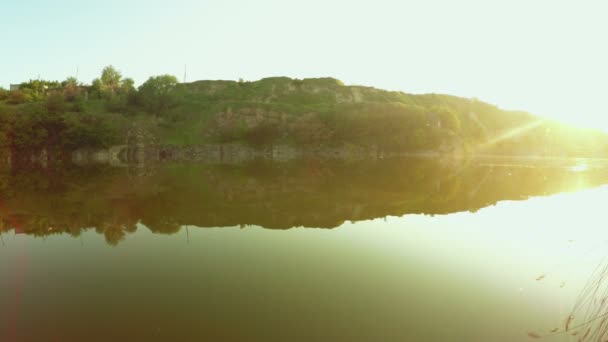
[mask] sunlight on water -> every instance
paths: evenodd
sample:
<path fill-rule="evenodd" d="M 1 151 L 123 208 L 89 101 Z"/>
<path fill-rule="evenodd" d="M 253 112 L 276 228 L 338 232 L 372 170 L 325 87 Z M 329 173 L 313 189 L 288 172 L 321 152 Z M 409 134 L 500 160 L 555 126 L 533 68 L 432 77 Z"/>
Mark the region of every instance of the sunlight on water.
<path fill-rule="evenodd" d="M 608 228 L 604 225 L 603 204 L 608 198 L 608 188 L 603 188 L 572 194 L 557 195 L 546 198 L 534 198 L 524 202 L 505 202 L 473 214 L 456 214 L 431 220 L 425 216 L 417 219 L 425 221 L 424 228 L 430 244 L 420 244 L 420 253 L 427 253 L 430 248 L 440 249 L 442 254 L 449 254 L 450 263 L 460 268 L 476 267 L 477 281 L 493 284 L 495 295 L 513 298 L 508 315 L 512 319 L 521 315 L 526 317 L 526 323 L 522 322 L 518 329 L 528 329 L 535 335 L 542 336 L 551 341 L 567 341 L 572 334 L 582 336 L 590 330 L 588 336 L 600 337 L 592 341 L 604 341 L 608 336 L 597 324 L 606 322 L 600 319 L 608 312 L 601 289 L 608 286 L 606 281 L 596 281 L 597 291 L 587 283 L 597 269 L 605 269 L 608 255 Z M 522 340 L 514 334 L 510 340 Z M 567 333 L 565 326 L 569 320 Z"/>
<path fill-rule="evenodd" d="M 583 163 L 584 164 L 579 164 L 570 168 L 571 171 L 576 172 L 580 172 L 588 170 L 588 165 Z"/>
<path fill-rule="evenodd" d="M 253 341 L 291 340 L 374 341 L 525 341 L 537 337 L 547 341 L 575 341 L 586 334 L 586 341 L 604 341 L 608 336 L 603 325 L 608 311 L 608 227 L 604 216 L 608 195 L 608 174 L 589 161 L 532 168 L 527 161 L 495 160 L 455 166 L 427 160 L 333 165 L 301 164 L 245 167 L 175 166 L 157 170 L 134 182 L 125 171 L 54 174 L 51 187 L 44 177 L 8 178 L 16 187 L 0 205 L 0 280 L 0 303 L 8 303 L 0 307 L 0 340 L 87 340 L 89 330 L 120 331 L 119 339 L 158 341 L 183 339 Z"/>

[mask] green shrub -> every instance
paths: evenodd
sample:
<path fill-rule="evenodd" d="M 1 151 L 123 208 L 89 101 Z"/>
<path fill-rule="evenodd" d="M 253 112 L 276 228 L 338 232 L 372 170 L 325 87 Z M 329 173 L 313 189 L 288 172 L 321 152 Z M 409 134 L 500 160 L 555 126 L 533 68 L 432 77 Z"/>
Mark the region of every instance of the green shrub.
<path fill-rule="evenodd" d="M 59 92 L 54 92 L 48 96 L 46 100 L 46 108 L 49 114 L 59 114 L 65 112 L 66 106 L 63 94 Z"/>
<path fill-rule="evenodd" d="M 14 105 L 21 104 L 27 102 L 28 98 L 24 92 L 20 90 L 15 90 L 17 91 L 13 91 L 9 92 L 9 94 L 7 98 L 7 103 Z"/>

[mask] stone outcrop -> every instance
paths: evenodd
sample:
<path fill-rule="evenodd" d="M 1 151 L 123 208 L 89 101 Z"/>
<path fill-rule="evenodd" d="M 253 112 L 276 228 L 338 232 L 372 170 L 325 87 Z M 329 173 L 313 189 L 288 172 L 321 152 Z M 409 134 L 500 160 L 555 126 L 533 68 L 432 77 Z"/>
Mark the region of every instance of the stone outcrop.
<path fill-rule="evenodd" d="M 92 150 L 90 149 L 82 149 L 74 151 L 71 156 L 71 162 L 77 165 L 100 164 L 107 164 L 113 166 L 125 166 L 127 149 L 127 145 L 118 145 L 105 149 Z"/>

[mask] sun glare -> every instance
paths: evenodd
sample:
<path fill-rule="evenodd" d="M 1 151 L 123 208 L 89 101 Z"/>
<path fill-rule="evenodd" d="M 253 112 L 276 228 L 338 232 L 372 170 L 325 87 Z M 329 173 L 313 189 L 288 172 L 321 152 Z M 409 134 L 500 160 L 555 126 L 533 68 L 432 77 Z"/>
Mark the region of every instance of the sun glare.
<path fill-rule="evenodd" d="M 495 138 L 487 142 L 479 148 L 482 149 L 490 147 L 505 140 L 507 140 L 524 133 L 541 125 L 547 121 L 544 119 L 539 119 L 531 122 L 525 125 L 514 128 Z"/>
<path fill-rule="evenodd" d="M 580 172 L 587 171 L 589 167 L 588 166 L 587 164 L 584 163 L 578 164 L 568 169 L 571 171 L 576 172 Z"/>

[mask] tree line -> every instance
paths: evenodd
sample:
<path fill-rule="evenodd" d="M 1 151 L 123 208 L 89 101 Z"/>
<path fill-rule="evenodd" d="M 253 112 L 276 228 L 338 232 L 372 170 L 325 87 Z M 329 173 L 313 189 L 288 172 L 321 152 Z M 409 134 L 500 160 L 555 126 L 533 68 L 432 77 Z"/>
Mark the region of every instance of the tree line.
<path fill-rule="evenodd" d="M 161 75 L 151 77 L 139 87 L 135 88 L 135 83 L 132 78 L 124 77 L 114 66 L 107 66 L 102 71 L 100 77 L 93 80 L 90 85 L 86 85 L 74 77 L 68 77 L 65 81 L 32 80 L 20 84 L 18 90 L 9 91 L 0 87 L 0 103 L 4 102 L 10 105 L 17 105 L 35 102 L 46 101 L 47 107 L 50 113 L 55 113 L 70 110 L 78 111 L 79 103 L 91 99 L 106 100 L 106 109 L 113 111 L 123 111 L 128 110 L 130 106 L 138 107 L 154 114 L 159 114 L 168 109 L 177 102 L 172 91 L 178 83 L 177 78 L 171 75 Z"/>
<path fill-rule="evenodd" d="M 21 155 L 27 158 L 28 154 L 37 152 L 43 149 L 61 151 L 88 147 L 93 148 L 106 147 L 119 142 L 130 120 L 129 116 L 141 115 L 160 116 L 178 103 L 174 91 L 178 82 L 175 76 L 163 75 L 151 77 L 137 89 L 132 78 L 124 77 L 114 66 L 107 66 L 102 71 L 100 77 L 95 79 L 89 84 L 84 84 L 74 77 L 70 77 L 63 81 L 33 80 L 19 84 L 19 89 L 10 91 L 0 88 L 0 154 L 11 150 L 13 157 Z"/>

